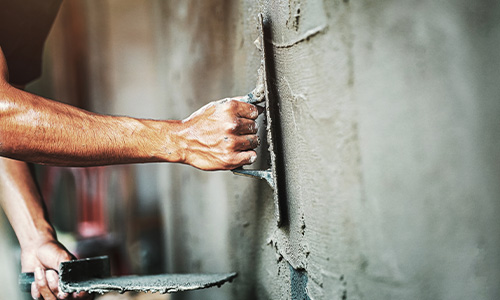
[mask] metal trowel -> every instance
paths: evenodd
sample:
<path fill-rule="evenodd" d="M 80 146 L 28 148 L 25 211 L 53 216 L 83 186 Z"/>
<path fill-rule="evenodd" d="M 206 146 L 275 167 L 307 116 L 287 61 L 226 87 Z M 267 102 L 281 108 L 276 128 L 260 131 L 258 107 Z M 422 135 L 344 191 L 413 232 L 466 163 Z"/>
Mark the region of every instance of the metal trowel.
<path fill-rule="evenodd" d="M 275 207 L 275 216 L 278 226 L 282 226 L 285 217 L 281 211 L 283 207 L 280 208 L 279 191 L 282 188 L 284 192 L 284 182 L 282 177 L 278 182 L 277 165 L 282 163 L 277 159 L 278 147 L 277 140 L 280 134 L 279 123 L 279 114 L 278 107 L 269 91 L 268 86 L 268 79 L 272 77 L 271 68 L 266 65 L 270 63 L 269 56 L 266 60 L 266 55 L 272 55 L 272 48 L 266 47 L 266 34 L 268 31 L 262 14 L 258 14 L 258 28 L 259 34 L 258 38 L 254 43 L 260 51 L 261 55 L 261 59 L 260 66 L 258 70 L 258 78 L 256 86 L 246 97 L 240 100 L 248 103 L 255 104 L 265 102 L 267 140 L 269 147 L 270 161 L 270 165 L 269 169 L 263 170 L 256 170 L 239 168 L 232 171 L 234 174 L 266 180 L 273 190 L 273 195 Z"/>
<path fill-rule="evenodd" d="M 64 262 L 60 263 L 59 276 L 59 289 L 64 292 L 68 293 L 79 292 L 97 293 L 101 294 L 109 292 L 119 292 L 121 293 L 131 291 L 138 292 L 169 293 L 207 288 L 214 286 L 220 286 L 228 281 L 232 281 L 237 275 L 236 273 L 216 274 L 166 274 L 138 276 L 134 275 L 127 276 L 111 277 L 109 259 L 106 255 L 100 257 L 83 259 Z M 34 280 L 34 273 L 22 273 L 19 277 L 19 285 L 21 290 L 25 292 L 31 292 L 31 284 Z"/>

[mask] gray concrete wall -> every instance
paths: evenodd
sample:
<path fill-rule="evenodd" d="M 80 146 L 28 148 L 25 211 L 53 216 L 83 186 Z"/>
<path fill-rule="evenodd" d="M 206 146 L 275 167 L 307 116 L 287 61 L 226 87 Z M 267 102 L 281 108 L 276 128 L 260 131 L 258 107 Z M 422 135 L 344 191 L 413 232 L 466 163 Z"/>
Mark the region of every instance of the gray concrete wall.
<path fill-rule="evenodd" d="M 252 44 L 257 35 L 255 15 L 261 11 L 271 23 L 277 87 L 281 111 L 286 181 L 290 223 L 288 227 L 277 228 L 273 216 L 272 192 L 264 183 L 233 177 L 228 173 L 208 174 L 180 166 L 171 166 L 163 170 L 164 193 L 170 199 L 165 205 L 172 271 L 237 271 L 241 274 L 233 284 L 222 289 L 189 294 L 178 297 L 193 299 L 302 299 L 307 294 L 312 299 L 495 299 L 499 297 L 500 259 L 500 200 L 500 166 L 498 162 L 500 134 L 499 57 L 497 48 L 500 44 L 499 7 L 495 2 L 472 3 L 465 1 L 291 1 L 228 2 L 214 1 L 170 3 L 157 2 L 159 53 L 165 53 L 161 67 L 165 81 L 165 94 L 171 97 L 176 114 L 183 116 L 209 100 L 247 92 L 255 82 L 259 53 Z"/>
<path fill-rule="evenodd" d="M 277 91 L 280 110 L 285 169 L 278 174 L 286 179 L 289 224 L 279 229 L 275 223 L 271 189 L 263 182 L 234 176 L 229 172 L 206 173 L 183 165 L 137 166 L 139 199 L 159 200 L 165 224 L 167 268 L 170 272 L 239 272 L 237 280 L 221 288 L 178 294 L 175 299 L 389 299 L 498 299 L 500 295 L 500 163 L 500 54 L 500 7 L 496 1 L 377 1 L 321 0 L 253 1 L 87 1 L 85 13 L 89 23 L 89 94 L 97 111 L 141 117 L 181 119 L 211 100 L 248 93 L 255 85 L 260 54 L 253 44 L 258 34 L 256 16 L 261 11 L 270 25 L 275 77 L 271 80 Z M 265 158 L 256 164 L 264 166 Z"/>

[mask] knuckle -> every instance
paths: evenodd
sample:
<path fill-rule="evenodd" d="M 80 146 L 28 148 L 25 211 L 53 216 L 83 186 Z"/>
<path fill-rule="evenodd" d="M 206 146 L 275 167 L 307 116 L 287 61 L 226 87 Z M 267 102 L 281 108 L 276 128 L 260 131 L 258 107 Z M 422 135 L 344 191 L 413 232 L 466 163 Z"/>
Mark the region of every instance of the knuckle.
<path fill-rule="evenodd" d="M 249 136 L 248 138 L 247 136 L 247 141 L 249 146 L 254 147 L 255 147 L 256 144 L 257 146 L 257 140 L 256 136 Z"/>
<path fill-rule="evenodd" d="M 225 144 L 223 146 L 223 150 L 225 154 L 227 150 L 228 152 L 234 145 L 234 139 L 229 137 L 225 137 L 224 140 Z"/>
<path fill-rule="evenodd" d="M 233 151 L 233 147 L 235 146 L 232 145 L 230 146 L 229 146 L 223 149 L 222 155 L 222 159 L 225 161 L 229 158 Z M 233 141 L 232 143 L 234 143 Z"/>
<path fill-rule="evenodd" d="M 41 279 L 38 279 L 36 283 L 38 290 L 42 290 L 46 288 L 47 286 L 47 284 L 45 280 Z"/>
<path fill-rule="evenodd" d="M 256 136 L 253 136 L 252 140 L 254 145 L 258 146 L 259 144 L 260 146 L 260 140 L 259 136 L 255 135 Z"/>
<path fill-rule="evenodd" d="M 223 166 L 226 168 L 228 168 L 232 166 L 233 164 L 233 159 L 232 155 L 225 155 L 223 158 L 222 163 L 223 161 Z"/>
<path fill-rule="evenodd" d="M 235 143 L 233 142 L 235 141 L 232 141 L 228 142 L 223 151 L 223 154 L 226 155 L 230 155 L 234 148 Z"/>
<path fill-rule="evenodd" d="M 256 118 L 258 117 L 258 110 L 255 105 L 252 105 L 251 110 L 250 108 L 250 113 L 251 117 Z"/>
<path fill-rule="evenodd" d="M 237 108 L 240 102 L 240 101 L 233 99 L 232 98 L 229 102 L 230 107 L 233 108 Z"/>
<path fill-rule="evenodd" d="M 232 132 L 237 129 L 237 124 L 234 122 L 237 122 L 233 119 L 229 120 L 231 121 L 225 122 L 224 128 L 226 132 Z"/>
<path fill-rule="evenodd" d="M 233 119 L 234 127 L 235 130 L 243 126 L 243 122 L 242 120 L 238 118 L 235 118 Z"/>

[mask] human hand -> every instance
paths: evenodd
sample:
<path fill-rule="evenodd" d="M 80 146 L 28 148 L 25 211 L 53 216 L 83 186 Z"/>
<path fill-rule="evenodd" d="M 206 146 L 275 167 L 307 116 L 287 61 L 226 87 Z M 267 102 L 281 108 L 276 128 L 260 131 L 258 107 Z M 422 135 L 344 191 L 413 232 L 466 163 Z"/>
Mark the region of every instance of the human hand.
<path fill-rule="evenodd" d="M 59 290 L 59 278 L 58 273 L 60 262 L 76 259 L 73 255 L 66 250 L 64 246 L 54 239 L 46 239 L 32 246 L 23 248 L 21 254 L 21 263 L 23 272 L 34 272 L 35 276 L 35 280 L 32 284 L 31 289 L 31 294 L 34 299 L 54 300 L 59 299 L 78 299 L 82 300 L 93 299 L 93 297 L 86 293 L 74 293 L 70 295 Z"/>
<path fill-rule="evenodd" d="M 212 102 L 204 106 L 182 122 L 185 126 L 182 136 L 184 137 L 186 144 L 186 153 L 184 162 L 202 170 L 228 170 L 252 163 L 256 160 L 257 154 L 253 149 L 260 145 L 260 140 L 256 134 L 258 129 L 255 121 L 261 111 L 261 107 L 239 101 L 235 98 L 231 99 L 230 98 Z"/>

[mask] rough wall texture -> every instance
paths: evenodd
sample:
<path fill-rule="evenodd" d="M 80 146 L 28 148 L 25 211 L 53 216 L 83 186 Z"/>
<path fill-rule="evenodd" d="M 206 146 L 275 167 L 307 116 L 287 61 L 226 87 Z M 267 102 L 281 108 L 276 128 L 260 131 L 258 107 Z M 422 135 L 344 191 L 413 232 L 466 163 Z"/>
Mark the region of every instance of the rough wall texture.
<path fill-rule="evenodd" d="M 186 113 L 210 99 L 244 93 L 252 88 L 258 63 L 258 53 L 252 44 L 256 34 L 256 14 L 261 11 L 270 25 L 276 77 L 272 83 L 276 85 L 281 111 L 285 167 L 289 221 L 288 226 L 277 228 L 273 219 L 272 193 L 265 183 L 252 182 L 226 174 L 204 174 L 181 167 L 172 167 L 165 179 L 174 184 L 167 191 L 172 200 L 167 204 L 171 267 L 177 270 L 200 269 L 204 271 L 238 270 L 240 277 L 227 289 L 185 294 L 185 298 L 283 299 L 494 299 L 500 296 L 498 287 L 500 247 L 498 214 L 500 210 L 499 123 L 500 102 L 498 86 L 500 63 L 496 48 L 500 44 L 499 7 L 495 2 L 471 4 L 465 1 L 334 1 L 290 0 L 232 3 L 187 1 L 173 5 L 160 2 L 162 51 L 167 53 L 163 70 L 168 70 L 167 82 L 175 87 L 175 107 Z"/>
<path fill-rule="evenodd" d="M 266 183 L 234 176 L 228 172 L 205 173 L 186 166 L 154 165 L 137 167 L 139 198 L 160 202 L 164 218 L 169 272 L 239 272 L 238 279 L 223 288 L 173 295 L 180 299 L 500 299 L 500 200 L 500 129 L 500 55 L 500 7 L 496 1 L 370 1 L 366 0 L 202 1 L 100 1 L 86 1 L 90 35 L 89 96 L 112 101 L 95 103 L 94 109 L 102 112 L 154 118 L 183 118 L 209 101 L 250 91 L 255 85 L 260 52 L 252 44 L 257 35 L 257 14 L 262 12 L 273 34 L 266 43 L 272 47 L 275 78 L 270 79 L 279 102 L 285 166 L 280 175 L 286 178 L 289 223 L 279 229 L 275 224 L 272 192 Z"/>

